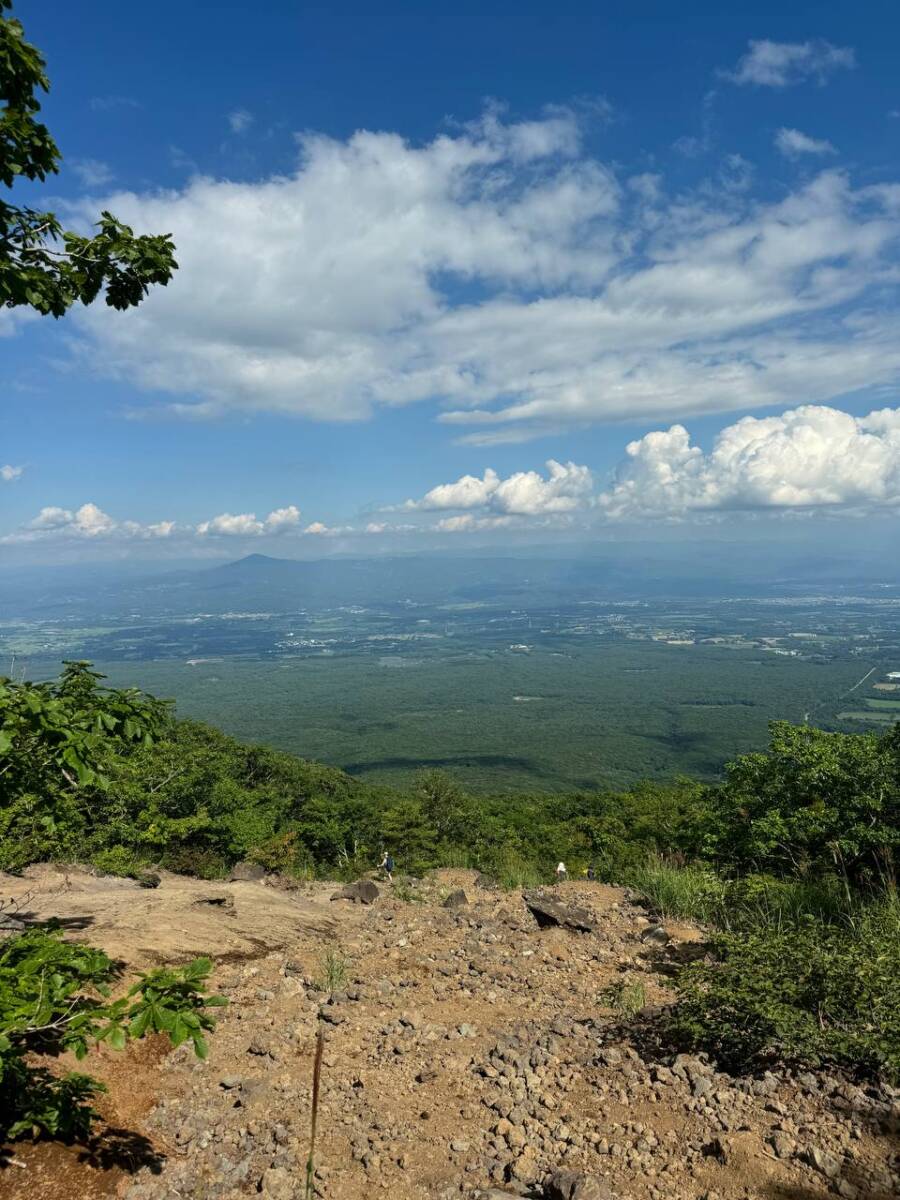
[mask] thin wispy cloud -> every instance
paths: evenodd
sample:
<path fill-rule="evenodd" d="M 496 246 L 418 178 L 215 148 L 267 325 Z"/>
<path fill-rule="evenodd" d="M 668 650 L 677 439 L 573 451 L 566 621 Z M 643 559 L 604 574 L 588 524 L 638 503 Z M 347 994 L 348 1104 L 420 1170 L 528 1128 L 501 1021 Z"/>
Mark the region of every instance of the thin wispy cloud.
<path fill-rule="evenodd" d="M 7 464 L 5 465 L 0 465 L 0 481 L 8 483 L 15 482 L 21 478 L 25 470 L 24 466 Z"/>
<path fill-rule="evenodd" d="M 139 101 L 132 97 L 121 95 L 103 95 L 92 97 L 89 102 L 90 108 L 96 112 L 106 112 L 118 109 L 140 109 L 142 106 Z"/>
<path fill-rule="evenodd" d="M 722 77 L 737 85 L 752 85 L 762 87 L 782 88 L 812 79 L 821 85 L 836 71 L 855 68 L 856 64 L 855 49 L 836 46 L 822 39 L 813 39 L 798 43 L 787 43 L 760 39 L 750 41 L 748 50 L 733 69 L 720 72 Z"/>
<path fill-rule="evenodd" d="M 781 154 L 789 158 L 796 158 L 806 156 L 822 157 L 837 154 L 836 148 L 826 139 L 816 139 L 796 129 L 782 127 L 777 131 L 774 141 L 776 147 Z"/>
<path fill-rule="evenodd" d="M 68 166 L 76 175 L 83 187 L 90 189 L 98 189 L 107 187 L 115 177 L 113 170 L 108 164 L 96 159 L 76 159 L 68 160 Z"/>
<path fill-rule="evenodd" d="M 254 122 L 254 118 L 252 114 L 245 109 L 238 109 L 228 113 L 228 122 L 231 132 L 237 135 L 247 132 Z"/>

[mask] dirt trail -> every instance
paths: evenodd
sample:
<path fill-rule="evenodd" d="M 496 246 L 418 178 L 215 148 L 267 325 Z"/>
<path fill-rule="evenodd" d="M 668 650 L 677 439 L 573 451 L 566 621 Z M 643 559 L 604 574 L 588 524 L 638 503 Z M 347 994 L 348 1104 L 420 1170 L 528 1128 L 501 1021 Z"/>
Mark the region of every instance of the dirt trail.
<path fill-rule="evenodd" d="M 329 900 L 336 885 L 317 885 L 298 895 L 260 883 L 214 884 L 168 877 L 150 894 L 130 884 L 79 876 L 55 894 L 60 878 L 43 868 L 29 885 L 44 890 L 30 901 L 34 912 L 93 916 L 83 935 L 137 967 L 206 950 L 218 958 L 215 985 L 230 998 L 205 1064 L 192 1059 L 186 1046 L 157 1060 L 155 1048 L 134 1048 L 110 1075 L 109 1119 L 148 1140 L 148 1164 L 135 1174 L 83 1165 L 55 1175 L 40 1158 L 56 1151 L 16 1147 L 27 1167 L 0 1171 L 3 1200 L 72 1200 L 116 1191 L 129 1200 L 232 1200 L 255 1195 L 280 1200 L 301 1198 L 308 1139 L 312 1056 L 318 1027 L 327 1030 L 316 1180 L 318 1196 L 362 1200 L 384 1192 L 395 1200 L 500 1194 L 585 1200 L 810 1200 L 836 1193 L 850 1200 L 888 1200 L 900 1193 L 900 1095 L 817 1074 L 734 1079 L 695 1056 L 655 1061 L 634 1046 L 604 989 L 619 980 L 646 1006 L 667 1004 L 672 998 L 651 960 L 685 955 L 701 936 L 692 926 L 667 927 L 673 942 L 658 950 L 641 940 L 649 918 L 621 889 L 571 882 L 546 894 L 590 910 L 591 932 L 539 926 L 520 895 L 483 889 L 470 872 L 437 872 L 421 885 L 383 892 L 371 907 Z M 447 897 L 462 887 L 467 902 L 446 908 Z M 547 1178 L 562 1167 L 574 1175 L 551 1186 Z M 320 988 L 330 972 L 333 995 Z"/>

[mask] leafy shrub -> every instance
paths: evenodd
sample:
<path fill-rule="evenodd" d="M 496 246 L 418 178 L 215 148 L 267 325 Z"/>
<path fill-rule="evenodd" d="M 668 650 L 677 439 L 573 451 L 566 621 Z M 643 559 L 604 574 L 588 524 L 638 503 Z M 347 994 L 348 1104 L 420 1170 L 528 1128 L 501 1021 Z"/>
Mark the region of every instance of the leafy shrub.
<path fill-rule="evenodd" d="M 193 847 L 186 845 L 177 844 L 162 853 L 159 859 L 159 865 L 174 873 L 194 876 L 206 880 L 223 879 L 228 875 L 229 864 L 221 854 L 207 847 Z"/>
<path fill-rule="evenodd" d="M 838 874 L 854 885 L 895 880 L 900 844 L 900 724 L 884 734 L 842 734 L 775 721 L 772 726 L 769 752 L 745 755 L 728 765 L 725 785 L 713 794 L 712 810 L 705 842 L 707 851 L 726 869 L 802 876 L 823 871 Z"/>
<path fill-rule="evenodd" d="M 138 857 L 133 849 L 122 846 L 113 846 L 97 851 L 92 857 L 92 865 L 102 873 L 122 877 L 133 877 L 141 871 L 145 864 Z"/>
<path fill-rule="evenodd" d="M 212 965 L 204 958 L 178 970 L 155 970 L 141 976 L 122 998 L 109 999 L 118 971 L 105 953 L 86 945 L 66 943 L 57 929 L 34 929 L 12 936 L 0 945 L 0 1139 L 43 1133 L 68 1138 L 85 1135 L 95 1115 L 90 1102 L 103 1086 L 89 1076 L 74 1073 L 59 1078 L 34 1063 L 31 1054 L 73 1051 L 78 1059 L 86 1057 L 91 1045 L 102 1041 L 120 1051 L 129 1040 L 154 1032 L 165 1033 L 175 1046 L 190 1040 L 198 1057 L 207 1057 L 206 1033 L 215 1027 L 207 1009 L 227 1002 L 221 997 L 207 995 L 203 988 Z"/>
<path fill-rule="evenodd" d="M 136 691 L 108 689 L 101 685 L 102 676 L 91 670 L 88 662 L 66 662 L 59 682 L 38 684 L 0 678 L 0 785 L 3 804 L 0 810 L 0 869 L 16 870 L 39 858 L 71 858 L 95 844 L 98 848 L 116 841 L 115 832 L 122 818 L 110 796 L 110 772 L 127 756 L 141 747 L 150 747 L 171 725 L 170 705 Z"/>
<path fill-rule="evenodd" d="M 309 879 L 314 877 L 314 866 L 311 855 L 300 839 L 299 834 L 294 830 L 274 836 L 249 852 L 249 858 L 269 871 Z"/>
<path fill-rule="evenodd" d="M 710 942 L 717 961 L 696 963 L 682 971 L 678 984 L 680 997 L 670 1024 L 670 1032 L 683 1046 L 705 1049 L 731 1070 L 756 1069 L 778 1061 L 815 1066 L 831 1062 L 898 1081 L 900 1070 L 900 907 L 894 899 L 871 905 L 849 924 L 828 924 L 808 919 L 793 927 L 761 927 L 736 933 L 718 933 Z"/>

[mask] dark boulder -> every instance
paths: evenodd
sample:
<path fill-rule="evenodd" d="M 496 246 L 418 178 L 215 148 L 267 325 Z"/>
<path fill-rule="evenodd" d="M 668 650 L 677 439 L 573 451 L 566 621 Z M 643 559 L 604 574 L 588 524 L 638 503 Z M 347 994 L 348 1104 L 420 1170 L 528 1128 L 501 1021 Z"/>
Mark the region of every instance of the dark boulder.
<path fill-rule="evenodd" d="M 371 879 L 361 879 L 345 886 L 337 892 L 332 893 L 331 900 L 345 900 L 366 905 L 372 904 L 380 894 L 377 886 Z"/>
<path fill-rule="evenodd" d="M 544 1197 L 548 1200 L 616 1200 L 615 1196 L 606 1182 L 601 1177 L 583 1174 L 568 1170 L 559 1170 L 551 1174 L 544 1187 Z"/>
<path fill-rule="evenodd" d="M 443 902 L 443 907 L 448 908 L 454 908 L 468 905 L 468 899 L 464 890 L 458 889 L 449 894 Z"/>
<path fill-rule="evenodd" d="M 591 932 L 596 931 L 596 924 L 589 912 L 577 906 L 569 905 L 537 893 L 524 893 L 524 899 L 526 906 L 535 918 L 540 928 L 563 927 L 578 931 Z"/>

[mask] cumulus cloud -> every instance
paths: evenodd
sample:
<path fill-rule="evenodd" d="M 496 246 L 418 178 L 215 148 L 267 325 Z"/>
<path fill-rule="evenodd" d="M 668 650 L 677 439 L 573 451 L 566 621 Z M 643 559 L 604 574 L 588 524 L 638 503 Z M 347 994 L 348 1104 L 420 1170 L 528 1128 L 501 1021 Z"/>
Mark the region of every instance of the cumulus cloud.
<path fill-rule="evenodd" d="M 782 127 L 777 132 L 774 139 L 776 147 L 782 155 L 791 159 L 805 155 L 819 156 L 836 154 L 835 147 L 827 140 L 814 138 L 796 129 Z"/>
<path fill-rule="evenodd" d="M 271 511 L 264 520 L 257 520 L 254 513 L 236 514 L 224 513 L 194 526 L 166 520 L 146 524 L 129 519 L 117 520 L 91 501 L 73 510 L 57 506 L 45 506 L 38 515 L 18 530 L 0 538 L 0 543 L 34 542 L 51 538 L 61 539 L 116 540 L 170 538 L 177 535 L 187 538 L 193 537 L 238 536 L 250 537 L 278 535 L 292 530 L 299 531 L 300 510 L 294 505 Z"/>
<path fill-rule="evenodd" d="M 589 503 L 593 485 L 591 473 L 587 467 L 570 462 L 563 464 L 551 459 L 547 461 L 547 479 L 534 470 L 514 473 L 503 480 L 494 469 L 487 468 L 482 479 L 466 474 L 454 483 L 438 485 L 419 500 L 408 500 L 403 508 L 431 511 L 445 509 L 486 509 L 498 513 L 522 516 L 571 512 Z M 455 528 L 464 528 L 458 522 Z"/>
<path fill-rule="evenodd" d="M 657 420 L 796 402 L 828 402 L 852 390 L 895 383 L 900 377 L 896 306 L 885 286 L 895 278 L 900 237 L 900 184 L 854 188 L 845 173 L 829 170 L 775 202 L 756 197 L 745 162 L 735 159 L 702 189 L 671 193 L 660 175 L 625 178 L 584 152 L 579 121 L 571 113 L 554 112 L 535 122 L 505 122 L 496 114 L 420 146 L 390 133 L 359 132 L 345 141 L 309 134 L 300 139 L 301 162 L 291 174 L 245 183 L 195 177 L 180 191 L 109 196 L 109 207 L 138 228 L 172 230 L 182 267 L 169 289 L 156 289 L 138 309 L 111 316 L 96 306 L 77 312 L 84 362 L 158 394 L 169 393 L 173 413 L 211 417 L 228 410 L 290 414 L 320 420 L 348 421 L 369 417 L 377 408 L 430 400 L 460 440 L 487 446 L 622 417 Z M 848 316 L 850 303 L 869 317 Z"/>
<path fill-rule="evenodd" d="M 864 508 L 900 506 L 900 409 L 885 409 L 857 418 L 831 407 L 805 405 L 776 417 L 758 418 L 748 416 L 722 430 L 708 454 L 692 443 L 688 431 L 681 425 L 650 433 L 627 446 L 627 458 L 620 464 L 612 487 L 598 497 L 599 510 L 609 517 L 639 519 L 680 516 L 699 511 L 835 507 Z"/>
<path fill-rule="evenodd" d="M 25 470 L 24 466 L 7 464 L 5 465 L 0 465 L 0 480 L 7 483 L 14 482 L 21 478 Z"/>
<path fill-rule="evenodd" d="M 268 514 L 265 522 L 266 532 L 275 533 L 298 528 L 300 520 L 300 511 L 294 504 L 283 508 L 274 510 Z"/>
<path fill-rule="evenodd" d="M 18 530 L 0 538 L 0 543 L 9 544 L 34 542 L 50 539 L 101 540 L 110 538 L 125 539 L 143 539 L 168 538 L 176 529 L 175 523 L 171 521 L 143 524 L 130 520 L 118 521 L 90 501 L 74 510 L 53 506 L 43 507 L 37 516 Z"/>
<path fill-rule="evenodd" d="M 453 483 L 438 485 L 428 491 L 420 501 L 409 500 L 404 507 L 435 510 L 440 509 L 467 509 L 485 506 L 500 484 L 500 478 L 495 470 L 487 468 L 482 479 L 471 475 L 465 475 Z"/>
<path fill-rule="evenodd" d="M 781 88 L 813 78 L 820 84 L 824 83 L 829 75 L 840 69 L 856 67 L 855 50 L 850 47 L 839 47 L 819 38 L 799 43 L 782 43 L 764 39 L 750 39 L 748 52 L 739 60 L 734 70 L 722 74 L 737 85 L 751 85 Z"/>
<path fill-rule="evenodd" d="M 258 520 L 255 513 L 230 514 L 226 512 L 197 525 L 196 532 L 201 536 L 248 537 L 277 534 L 299 527 L 300 510 L 292 505 L 285 508 L 274 510 L 263 520 Z"/>

